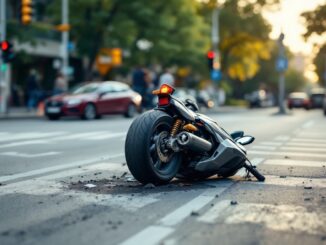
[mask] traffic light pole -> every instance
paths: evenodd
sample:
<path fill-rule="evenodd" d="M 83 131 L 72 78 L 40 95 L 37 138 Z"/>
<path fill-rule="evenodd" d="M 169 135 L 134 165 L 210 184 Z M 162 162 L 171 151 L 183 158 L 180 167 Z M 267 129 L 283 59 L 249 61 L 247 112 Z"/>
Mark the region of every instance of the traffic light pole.
<path fill-rule="evenodd" d="M 278 72 L 280 72 L 279 77 L 279 96 L 278 100 L 279 104 L 279 114 L 285 114 L 286 112 L 284 103 L 285 95 L 285 71 L 286 70 L 282 69 Z M 285 57 L 285 50 L 283 42 L 284 38 L 284 34 L 282 32 L 278 40 L 279 53 L 279 57 Z"/>
<path fill-rule="evenodd" d="M 7 69 L 3 66 L 5 66 L 2 59 L 2 53 L 0 53 L 1 57 L 0 62 L 0 113 L 2 114 L 7 112 L 7 100 L 8 96 L 9 84 L 7 84 L 8 79 L 7 78 Z M 6 40 L 6 0 L 0 0 L 0 41 L 2 41 Z"/>
<path fill-rule="evenodd" d="M 68 49 L 69 35 L 69 31 L 67 30 L 62 32 L 61 36 L 62 35 L 61 39 L 62 39 L 61 45 L 61 49 L 62 67 L 62 73 L 66 81 L 68 81 L 68 76 L 69 58 Z M 62 25 L 68 25 L 69 23 L 69 4 L 68 0 L 62 0 Z"/>

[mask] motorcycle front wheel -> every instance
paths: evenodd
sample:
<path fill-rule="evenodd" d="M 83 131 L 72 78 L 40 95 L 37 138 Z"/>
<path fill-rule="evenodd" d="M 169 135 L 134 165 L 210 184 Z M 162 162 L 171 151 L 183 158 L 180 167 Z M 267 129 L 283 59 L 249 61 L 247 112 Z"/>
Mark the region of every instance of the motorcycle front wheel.
<path fill-rule="evenodd" d="M 173 125 L 173 118 L 164 112 L 157 110 L 151 110 L 144 113 L 134 120 L 130 127 L 126 138 L 125 147 L 125 154 L 128 168 L 134 177 L 140 182 L 144 184 L 150 183 L 157 184 L 166 184 L 175 177 L 179 169 L 181 161 L 181 157 L 179 153 L 176 153 L 166 148 L 166 141 L 170 135 L 171 129 Z"/>

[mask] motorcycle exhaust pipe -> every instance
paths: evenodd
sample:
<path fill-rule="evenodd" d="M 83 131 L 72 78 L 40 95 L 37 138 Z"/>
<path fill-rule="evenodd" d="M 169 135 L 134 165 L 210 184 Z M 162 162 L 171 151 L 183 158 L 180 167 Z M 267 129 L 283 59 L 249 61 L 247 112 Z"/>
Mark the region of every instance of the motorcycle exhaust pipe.
<path fill-rule="evenodd" d="M 188 149 L 194 151 L 199 152 L 203 152 L 210 151 L 212 148 L 212 144 L 208 141 L 195 135 L 191 133 L 185 132 L 180 132 L 177 137 L 177 141 L 180 146 Z"/>

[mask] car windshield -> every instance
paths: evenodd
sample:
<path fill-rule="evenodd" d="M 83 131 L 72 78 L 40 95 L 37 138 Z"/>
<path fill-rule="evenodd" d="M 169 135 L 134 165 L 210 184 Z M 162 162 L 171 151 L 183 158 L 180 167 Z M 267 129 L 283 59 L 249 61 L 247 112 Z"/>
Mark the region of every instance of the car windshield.
<path fill-rule="evenodd" d="M 92 83 L 90 84 L 89 84 L 81 86 L 75 88 L 70 91 L 72 95 L 73 94 L 77 94 L 92 93 L 97 91 L 99 87 L 100 86 L 96 83 Z"/>

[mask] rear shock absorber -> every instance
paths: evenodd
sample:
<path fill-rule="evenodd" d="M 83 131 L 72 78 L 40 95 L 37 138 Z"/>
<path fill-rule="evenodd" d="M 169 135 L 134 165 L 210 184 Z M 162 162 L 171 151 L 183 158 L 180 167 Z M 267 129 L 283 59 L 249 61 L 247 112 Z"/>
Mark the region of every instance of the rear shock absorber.
<path fill-rule="evenodd" d="M 177 118 L 173 125 L 171 130 L 170 135 L 172 137 L 176 136 L 176 133 L 177 135 L 179 129 L 182 124 L 182 120 L 178 119 Z"/>

